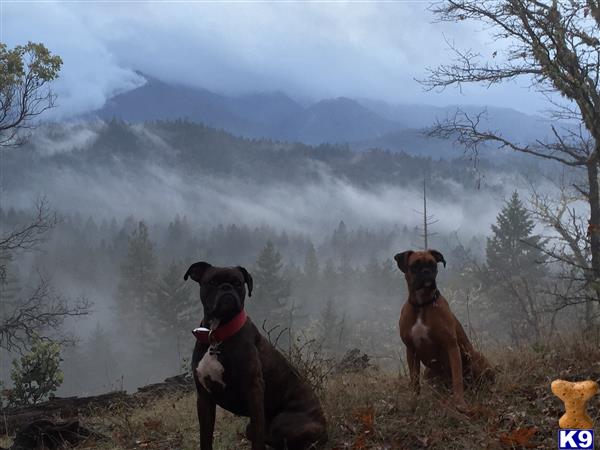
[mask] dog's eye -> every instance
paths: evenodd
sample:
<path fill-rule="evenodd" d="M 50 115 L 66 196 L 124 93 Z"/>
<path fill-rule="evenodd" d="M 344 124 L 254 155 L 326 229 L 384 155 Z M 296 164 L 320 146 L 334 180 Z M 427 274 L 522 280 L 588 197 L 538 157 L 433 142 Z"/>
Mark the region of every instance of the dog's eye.
<path fill-rule="evenodd" d="M 210 280 L 209 283 L 210 286 L 216 286 L 217 284 L 216 280 Z"/>
<path fill-rule="evenodd" d="M 238 280 L 234 280 L 236 281 L 233 281 L 233 285 L 239 287 L 241 284 L 242 283 Z"/>

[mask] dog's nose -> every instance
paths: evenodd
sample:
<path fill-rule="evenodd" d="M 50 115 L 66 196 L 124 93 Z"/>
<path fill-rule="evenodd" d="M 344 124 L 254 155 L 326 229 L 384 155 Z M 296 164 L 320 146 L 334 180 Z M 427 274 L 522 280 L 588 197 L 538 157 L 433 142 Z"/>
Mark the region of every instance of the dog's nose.
<path fill-rule="evenodd" d="M 222 291 L 231 291 L 233 289 L 231 285 L 229 284 L 223 284 L 218 288 Z"/>

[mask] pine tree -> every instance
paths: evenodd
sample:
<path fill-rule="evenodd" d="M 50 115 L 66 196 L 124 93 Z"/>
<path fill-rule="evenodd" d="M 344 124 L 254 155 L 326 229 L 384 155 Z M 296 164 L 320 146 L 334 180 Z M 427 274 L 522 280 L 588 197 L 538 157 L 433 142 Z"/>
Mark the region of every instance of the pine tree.
<path fill-rule="evenodd" d="M 189 239 L 191 235 L 191 230 L 186 217 L 181 218 L 178 214 L 173 221 L 169 223 L 166 236 L 164 253 L 173 258 L 184 258 L 189 250 Z"/>
<path fill-rule="evenodd" d="M 333 248 L 337 255 L 343 260 L 347 258 L 349 247 L 349 234 L 346 225 L 343 220 L 339 223 L 337 228 L 332 235 L 331 244 Z"/>
<path fill-rule="evenodd" d="M 254 279 L 256 298 L 251 302 L 253 306 L 252 308 L 256 313 L 260 321 L 267 320 L 270 325 L 279 325 L 283 327 L 289 327 L 289 314 L 290 280 L 285 277 L 282 272 L 283 264 L 281 255 L 272 242 L 269 240 L 259 255 L 257 261 L 252 273 Z"/>
<path fill-rule="evenodd" d="M 497 273 L 503 273 L 516 270 L 520 271 L 524 270 L 530 273 L 541 270 L 541 265 L 546 259 L 542 249 L 544 244 L 543 239 L 538 235 L 533 234 L 535 224 L 530 214 L 521 202 L 517 192 L 514 192 L 509 200 L 498 215 L 496 224 L 491 226 L 493 234 L 487 241 L 486 256 L 488 269 Z"/>
<path fill-rule="evenodd" d="M 139 334 L 141 339 L 146 332 L 147 308 L 155 291 L 155 272 L 156 262 L 153 244 L 150 240 L 147 227 L 141 220 L 137 227 L 129 237 L 127 254 L 121 266 L 121 274 L 118 289 L 118 295 L 119 309 L 123 319 L 129 323 L 129 328 L 134 330 Z"/>
<path fill-rule="evenodd" d="M 87 374 L 80 374 L 88 379 L 86 388 L 94 392 L 105 392 L 113 388 L 121 373 L 121 369 L 119 363 L 119 359 L 115 353 L 110 335 L 106 331 L 98 322 L 85 344 L 85 369 Z"/>
<path fill-rule="evenodd" d="M 149 311 L 152 320 L 153 332 L 161 336 L 161 341 L 167 344 L 172 349 L 177 348 L 177 359 L 182 352 L 181 343 L 185 337 L 189 337 L 191 329 L 198 325 L 202 317 L 201 301 L 192 295 L 192 286 L 183 282 L 182 275 L 184 271 L 183 264 L 172 262 L 163 273 L 157 283 Z"/>
<path fill-rule="evenodd" d="M 395 299 L 398 295 L 397 290 L 397 268 L 394 267 L 392 261 L 385 261 L 380 263 L 373 255 L 366 265 L 362 274 L 363 281 L 360 283 L 367 291 L 366 295 L 374 305 L 388 305 L 391 299 Z"/>
<path fill-rule="evenodd" d="M 332 353 L 339 349 L 346 331 L 345 328 L 345 315 L 340 317 L 337 306 L 332 299 L 328 299 L 321 311 L 318 323 L 319 334 L 318 339 L 323 348 L 324 349 Z"/>
<path fill-rule="evenodd" d="M 311 242 L 306 253 L 304 264 L 304 273 L 305 277 L 309 280 L 313 280 L 313 283 L 316 282 L 320 271 L 319 263 L 314 245 Z"/>
<path fill-rule="evenodd" d="M 340 294 L 338 288 L 341 284 L 339 281 L 340 276 L 336 270 L 332 258 L 327 258 L 321 279 L 320 290 L 323 294 L 324 299 L 328 300 L 336 301 Z"/>
<path fill-rule="evenodd" d="M 301 272 L 292 277 L 293 282 L 292 287 L 292 292 L 294 292 L 298 300 L 297 304 L 301 306 L 304 312 L 316 312 L 320 306 L 319 291 L 321 278 L 320 273 L 320 266 L 315 248 L 310 241 L 305 255 L 303 268 Z"/>
<path fill-rule="evenodd" d="M 488 238 L 486 249 L 486 264 L 483 275 L 493 309 L 498 312 L 498 321 L 509 323 L 511 339 L 515 342 L 541 338 L 542 305 L 544 300 L 538 288 L 544 281 L 546 270 L 543 264 L 546 260 L 544 249 L 545 241 L 541 236 L 534 234 L 535 223 L 515 191 L 498 215 L 496 224 L 492 225 L 492 236 Z"/>

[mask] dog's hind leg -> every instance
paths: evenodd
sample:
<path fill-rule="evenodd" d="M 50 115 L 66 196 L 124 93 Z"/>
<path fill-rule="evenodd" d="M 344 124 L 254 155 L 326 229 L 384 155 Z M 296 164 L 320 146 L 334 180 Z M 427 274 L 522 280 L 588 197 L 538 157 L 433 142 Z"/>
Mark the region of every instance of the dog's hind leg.
<path fill-rule="evenodd" d="M 470 369 L 474 382 L 479 383 L 494 383 L 495 379 L 495 372 L 493 368 L 482 354 L 476 351 L 470 356 Z"/>
<path fill-rule="evenodd" d="M 327 433 L 324 419 L 320 421 L 305 413 L 289 412 L 284 412 L 274 417 L 269 426 L 267 438 L 267 444 L 278 450 L 303 450 L 315 448 L 323 444 L 327 441 Z"/>

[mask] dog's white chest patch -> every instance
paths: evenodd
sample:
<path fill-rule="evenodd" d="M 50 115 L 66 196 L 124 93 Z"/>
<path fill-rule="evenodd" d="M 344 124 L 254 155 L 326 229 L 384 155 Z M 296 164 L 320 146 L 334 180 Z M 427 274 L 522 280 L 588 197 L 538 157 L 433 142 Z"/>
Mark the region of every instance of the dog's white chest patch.
<path fill-rule="evenodd" d="M 422 321 L 420 315 L 416 322 L 413 326 L 411 330 L 411 336 L 414 342 L 415 346 L 420 347 L 424 341 L 428 339 L 428 328 Z"/>
<path fill-rule="evenodd" d="M 207 351 L 199 363 L 196 370 L 198 379 L 205 389 L 210 392 L 210 385 L 207 381 L 214 383 L 218 383 L 225 387 L 225 384 L 223 380 L 224 368 L 217 358 L 217 354 L 213 354 L 209 351 Z"/>

